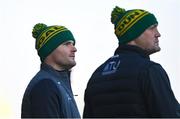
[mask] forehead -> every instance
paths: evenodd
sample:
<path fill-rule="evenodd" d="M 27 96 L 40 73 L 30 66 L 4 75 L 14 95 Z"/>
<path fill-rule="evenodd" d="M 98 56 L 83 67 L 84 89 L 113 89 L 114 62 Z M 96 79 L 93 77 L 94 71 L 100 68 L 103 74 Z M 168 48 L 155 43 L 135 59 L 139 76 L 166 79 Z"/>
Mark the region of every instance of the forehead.
<path fill-rule="evenodd" d="M 158 26 L 158 24 L 154 24 L 149 27 L 149 28 L 153 28 Z"/>
<path fill-rule="evenodd" d="M 63 44 L 68 43 L 73 43 L 74 45 L 74 41 L 72 40 L 65 40 L 67 41 L 63 42 Z"/>

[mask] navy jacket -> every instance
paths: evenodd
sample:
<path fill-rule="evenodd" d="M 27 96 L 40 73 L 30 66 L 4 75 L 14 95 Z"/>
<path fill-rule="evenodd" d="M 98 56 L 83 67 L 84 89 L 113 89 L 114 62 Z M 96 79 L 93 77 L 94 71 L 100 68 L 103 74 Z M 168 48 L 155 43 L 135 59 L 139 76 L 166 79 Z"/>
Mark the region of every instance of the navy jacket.
<path fill-rule="evenodd" d="M 41 64 L 41 69 L 36 75 L 30 82 L 25 92 L 23 99 L 22 106 L 22 110 L 21 117 L 24 118 L 34 118 L 32 117 L 39 118 L 51 118 L 49 117 L 56 118 L 80 118 L 79 112 L 76 105 L 71 88 L 70 79 L 70 72 L 68 71 L 62 71 L 60 72 L 53 69 L 53 68 L 46 64 Z"/>
<path fill-rule="evenodd" d="M 93 74 L 88 83 L 85 93 L 85 106 L 83 116 L 86 117 L 178 117 L 180 108 L 178 103 L 172 91 L 170 84 L 169 79 L 165 71 L 160 64 L 151 61 L 147 53 L 143 50 L 135 46 L 124 45 L 119 47 L 116 51 L 114 56 L 110 58 L 98 68 Z"/>

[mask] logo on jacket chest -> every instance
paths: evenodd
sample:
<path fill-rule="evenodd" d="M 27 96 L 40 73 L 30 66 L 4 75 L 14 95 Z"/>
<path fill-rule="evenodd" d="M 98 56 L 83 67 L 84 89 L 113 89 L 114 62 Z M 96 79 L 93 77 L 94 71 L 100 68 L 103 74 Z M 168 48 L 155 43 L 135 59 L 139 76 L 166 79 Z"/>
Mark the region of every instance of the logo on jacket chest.
<path fill-rule="evenodd" d="M 113 56 L 110 60 L 105 66 L 102 72 L 102 76 L 103 75 L 111 74 L 116 72 L 120 64 L 120 62 L 119 55 L 114 55 L 116 56 Z"/>

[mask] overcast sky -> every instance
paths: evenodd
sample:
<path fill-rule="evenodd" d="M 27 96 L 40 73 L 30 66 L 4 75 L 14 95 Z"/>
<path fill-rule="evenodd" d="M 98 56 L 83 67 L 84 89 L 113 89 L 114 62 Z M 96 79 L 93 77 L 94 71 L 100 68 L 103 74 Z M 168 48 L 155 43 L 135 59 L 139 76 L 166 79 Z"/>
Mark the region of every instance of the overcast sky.
<path fill-rule="evenodd" d="M 84 96 L 84 92 L 87 82 L 94 70 L 108 58 L 113 55 L 114 51 L 118 45 L 118 41 L 114 33 L 114 27 L 110 21 L 110 15 L 112 10 L 116 5 L 126 9 L 145 9 L 155 14 L 159 22 L 158 30 L 161 34 L 160 41 L 161 51 L 151 56 L 152 60 L 161 64 L 168 73 L 171 83 L 172 88 L 177 99 L 180 101 L 180 73 L 179 75 L 180 67 L 180 56 L 179 52 L 180 36 L 179 30 L 180 26 L 180 13 L 179 15 L 180 7 L 180 0 L 100 0 L 27 0 L 0 0 L 0 31 L 1 35 L 0 52 L 1 57 L 0 60 L 0 74 L 1 78 L 0 89 L 0 118 L 20 118 L 22 98 L 26 87 L 31 79 L 37 72 L 39 70 L 40 62 L 39 58 L 35 49 L 35 40 L 31 34 L 33 26 L 37 23 L 44 23 L 48 25 L 64 25 L 73 32 L 76 42 L 77 51 L 76 56 L 77 65 L 73 68 L 72 77 L 72 85 L 74 93 L 79 96 L 75 97 L 81 114 L 83 109 L 84 104 L 83 100 Z"/>

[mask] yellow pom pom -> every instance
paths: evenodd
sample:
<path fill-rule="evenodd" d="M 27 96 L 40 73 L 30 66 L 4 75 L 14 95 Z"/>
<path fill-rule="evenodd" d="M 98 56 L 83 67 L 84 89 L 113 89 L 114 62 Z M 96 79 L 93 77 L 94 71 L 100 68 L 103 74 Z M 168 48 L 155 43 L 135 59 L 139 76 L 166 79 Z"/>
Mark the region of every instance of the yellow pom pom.
<path fill-rule="evenodd" d="M 32 32 L 32 36 L 37 39 L 40 34 L 47 28 L 47 25 L 42 23 L 39 23 L 35 25 Z"/>
<path fill-rule="evenodd" d="M 111 22 L 114 24 L 117 22 L 119 15 L 123 14 L 127 11 L 125 9 L 121 8 L 120 9 L 117 5 L 113 10 L 111 14 Z"/>

